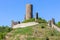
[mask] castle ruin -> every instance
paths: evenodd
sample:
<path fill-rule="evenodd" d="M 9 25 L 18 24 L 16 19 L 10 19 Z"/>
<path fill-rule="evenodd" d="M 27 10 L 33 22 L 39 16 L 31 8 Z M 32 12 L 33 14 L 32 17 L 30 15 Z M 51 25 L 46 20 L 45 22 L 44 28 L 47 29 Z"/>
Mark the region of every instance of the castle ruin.
<path fill-rule="evenodd" d="M 53 23 L 55 26 L 55 19 L 53 17 L 52 20 L 48 21 L 48 26 L 50 26 L 51 27 Z"/>
<path fill-rule="evenodd" d="M 29 20 L 29 19 L 33 18 L 33 5 L 31 4 L 26 4 L 26 9 L 25 20 Z M 13 27 L 15 25 L 20 24 L 20 21 L 17 22 L 13 21 L 12 22 L 11 26 Z M 38 19 L 38 12 L 37 12 L 35 17 L 35 21 L 39 20 Z"/>
<path fill-rule="evenodd" d="M 16 21 L 12 20 L 11 27 L 13 27 L 15 25 L 20 24 L 20 21 L 14 22 Z"/>

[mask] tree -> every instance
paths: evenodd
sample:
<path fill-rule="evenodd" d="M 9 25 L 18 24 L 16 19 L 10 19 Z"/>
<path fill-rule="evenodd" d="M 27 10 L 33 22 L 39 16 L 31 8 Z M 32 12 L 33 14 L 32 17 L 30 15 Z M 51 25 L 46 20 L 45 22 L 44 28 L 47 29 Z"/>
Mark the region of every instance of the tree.
<path fill-rule="evenodd" d="M 60 22 L 59 23 L 58 21 L 57 26 L 60 27 Z"/>
<path fill-rule="evenodd" d="M 0 40 L 3 40 L 6 34 L 12 30 L 12 28 L 7 26 L 0 26 Z"/>

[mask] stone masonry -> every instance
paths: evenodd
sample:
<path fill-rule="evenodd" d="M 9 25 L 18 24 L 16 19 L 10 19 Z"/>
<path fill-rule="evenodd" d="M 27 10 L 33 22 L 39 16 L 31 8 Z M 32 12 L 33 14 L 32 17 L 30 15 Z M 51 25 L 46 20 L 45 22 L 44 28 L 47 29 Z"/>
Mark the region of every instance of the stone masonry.
<path fill-rule="evenodd" d="M 31 4 L 27 4 L 26 7 L 26 18 L 25 19 L 27 20 L 31 18 L 33 18 L 33 5 Z"/>
<path fill-rule="evenodd" d="M 26 4 L 26 13 L 24 18 L 25 20 L 29 20 L 29 19 L 33 18 L 33 5 L 31 4 Z M 12 20 L 11 28 L 12 27 L 16 25 L 20 24 L 20 21 L 15 22 L 15 21 Z M 39 21 L 38 20 L 38 13 L 37 11 L 35 18 L 35 22 Z"/>
<path fill-rule="evenodd" d="M 60 28 L 55 24 L 55 20 L 56 19 L 52 18 L 53 19 L 48 22 L 48 26 L 49 26 L 60 32 Z"/>
<path fill-rule="evenodd" d="M 12 20 L 11 23 L 12 21 L 11 27 L 13 27 L 15 25 L 20 24 L 20 21 L 16 22 Z"/>
<path fill-rule="evenodd" d="M 53 23 L 55 26 L 55 19 L 53 17 L 52 20 L 48 21 L 48 26 L 52 26 Z"/>
<path fill-rule="evenodd" d="M 52 27 L 51 26 L 51 21 L 52 20 L 48 21 L 48 26 Z"/>

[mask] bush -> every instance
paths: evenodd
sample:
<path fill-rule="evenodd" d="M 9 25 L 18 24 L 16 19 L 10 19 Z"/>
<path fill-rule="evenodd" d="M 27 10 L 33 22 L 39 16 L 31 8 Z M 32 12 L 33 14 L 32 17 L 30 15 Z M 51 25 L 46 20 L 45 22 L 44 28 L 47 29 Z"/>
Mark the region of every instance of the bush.
<path fill-rule="evenodd" d="M 7 26 L 0 26 L 0 39 L 3 40 L 6 34 L 12 30 L 13 29 Z"/>
<path fill-rule="evenodd" d="M 46 36 L 46 40 L 49 40 L 48 36 L 47 38 Z"/>
<path fill-rule="evenodd" d="M 47 21 L 45 19 L 39 18 L 38 19 L 38 23 L 47 23 Z"/>
<path fill-rule="evenodd" d="M 54 36 L 53 32 L 51 35 L 52 36 Z"/>
<path fill-rule="evenodd" d="M 41 26 L 41 28 L 46 28 L 43 26 Z"/>
<path fill-rule="evenodd" d="M 32 18 L 28 20 L 24 20 L 22 23 L 33 22 L 35 21 L 35 18 Z"/>
<path fill-rule="evenodd" d="M 57 25 L 60 29 L 60 22 L 58 22 Z"/>
<path fill-rule="evenodd" d="M 37 22 L 40 23 L 46 23 L 48 22 L 44 19 L 40 18 L 39 17 Z M 32 18 L 28 20 L 25 20 L 21 23 L 33 22 L 35 21 L 35 18 Z"/>

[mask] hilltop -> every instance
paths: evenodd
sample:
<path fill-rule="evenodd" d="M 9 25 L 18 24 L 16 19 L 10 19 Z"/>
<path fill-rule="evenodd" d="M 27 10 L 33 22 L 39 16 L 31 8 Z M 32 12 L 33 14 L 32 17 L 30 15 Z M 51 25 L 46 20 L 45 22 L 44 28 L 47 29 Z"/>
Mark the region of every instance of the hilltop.
<path fill-rule="evenodd" d="M 60 38 L 60 32 L 59 32 L 56 30 L 52 28 L 47 26 L 46 24 L 42 23 L 34 26 L 22 28 L 13 29 L 12 31 L 7 34 L 7 38 L 8 36 L 7 40 L 21 40 L 19 39 L 24 40 L 26 39 L 27 40 L 47 40 L 47 38 L 50 40 L 59 40 Z"/>
<path fill-rule="evenodd" d="M 16 28 L 11 31 L 12 32 L 7 33 L 6 37 L 5 35 L 5 40 L 60 40 L 60 32 L 59 32 L 55 29 L 47 25 L 48 23 L 47 24 L 46 20 L 39 18 L 38 24 L 39 22 L 39 24 L 27 27 L 21 28 Z M 30 20 L 26 21 L 28 20 L 22 21 L 27 23 L 29 23 L 27 22 L 32 22 L 34 20 L 31 21 L 31 18 Z M 29 24 L 27 24 L 27 25 L 28 25 Z"/>

